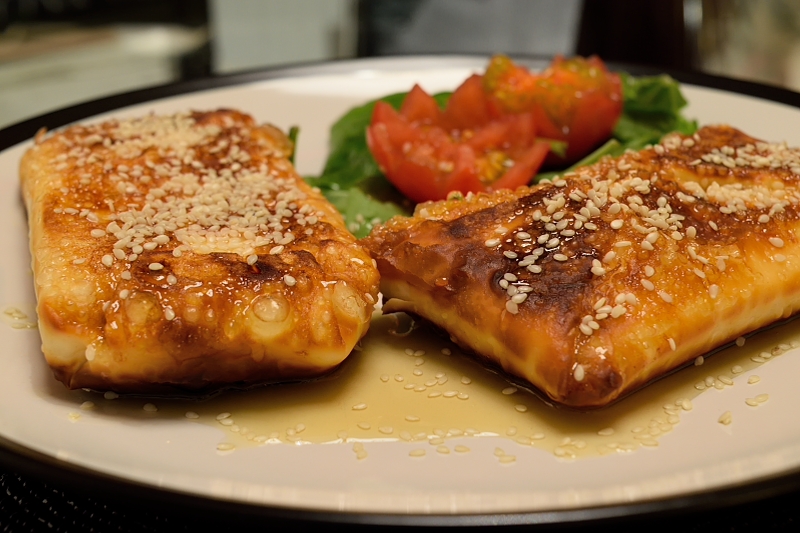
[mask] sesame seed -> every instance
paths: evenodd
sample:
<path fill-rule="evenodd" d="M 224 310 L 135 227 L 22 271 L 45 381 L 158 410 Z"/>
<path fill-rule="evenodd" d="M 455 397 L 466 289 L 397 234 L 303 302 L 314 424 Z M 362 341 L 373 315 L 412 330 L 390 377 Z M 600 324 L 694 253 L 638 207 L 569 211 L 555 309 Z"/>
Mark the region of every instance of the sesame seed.
<path fill-rule="evenodd" d="M 647 290 L 652 292 L 655 288 L 654 284 L 650 281 L 646 279 L 641 279 L 640 282 L 643 287 Z"/>
<path fill-rule="evenodd" d="M 620 219 L 615 219 L 610 223 L 610 227 L 613 229 L 617 230 L 623 227 L 624 223 L 624 221 Z"/>
<path fill-rule="evenodd" d="M 720 288 L 718 285 L 714 284 L 709 287 L 709 294 L 712 299 L 715 299 L 719 296 L 720 292 Z"/>
<path fill-rule="evenodd" d="M 612 318 L 618 318 L 623 315 L 627 312 L 627 308 L 623 305 L 620 304 L 615 306 L 614 307 L 610 313 Z"/>
<path fill-rule="evenodd" d="M 156 271 L 161 270 L 164 268 L 163 264 L 155 262 L 156 263 L 150 263 L 148 268 L 153 271 Z"/>
<path fill-rule="evenodd" d="M 288 274 L 287 274 L 283 276 L 283 280 L 284 284 L 290 287 L 294 286 L 297 283 L 296 279 L 292 276 Z"/>
<path fill-rule="evenodd" d="M 668 293 L 664 291 L 659 291 L 658 294 L 662 299 L 664 301 L 668 303 L 672 303 L 674 301 L 673 300 L 672 296 Z"/>
<path fill-rule="evenodd" d="M 582 364 L 576 364 L 573 373 L 573 377 L 577 382 L 581 382 L 584 380 L 585 376 L 585 370 Z"/>
<path fill-rule="evenodd" d="M 775 237 L 771 237 L 773 238 L 769 238 L 769 243 L 778 248 L 782 248 L 784 246 L 784 242 L 781 238 Z"/>
<path fill-rule="evenodd" d="M 486 247 L 494 247 L 500 244 L 500 240 L 496 238 L 489 238 L 491 239 L 487 239 L 484 243 Z"/>

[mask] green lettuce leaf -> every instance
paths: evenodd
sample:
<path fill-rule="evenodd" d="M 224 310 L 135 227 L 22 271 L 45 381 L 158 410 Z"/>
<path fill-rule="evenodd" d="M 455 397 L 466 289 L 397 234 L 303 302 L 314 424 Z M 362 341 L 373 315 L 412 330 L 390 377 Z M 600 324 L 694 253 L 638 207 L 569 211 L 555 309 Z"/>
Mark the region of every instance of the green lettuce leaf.
<path fill-rule="evenodd" d="M 358 238 L 367 235 L 373 224 L 384 221 L 393 216 L 412 212 L 414 206 L 396 190 L 382 174 L 367 146 L 365 133 L 377 101 L 384 101 L 399 109 L 407 93 L 400 93 L 387 96 L 350 110 L 332 126 L 330 141 L 330 153 L 320 177 L 306 177 L 308 183 L 319 188 L 344 216 L 349 228 Z M 666 134 L 675 131 L 686 134 L 694 133 L 697 129 L 697 122 L 684 117 L 682 112 L 687 103 L 681 92 L 678 82 L 666 75 L 646 77 L 636 77 L 620 72 L 623 85 L 623 112 L 614 130 L 612 138 L 569 168 L 541 173 L 533 178 L 534 182 L 554 177 L 570 170 L 593 163 L 605 155 L 617 156 L 629 149 L 638 150 L 649 144 L 657 143 Z M 443 109 L 452 92 L 433 95 Z M 564 154 L 566 143 L 550 140 L 554 152 Z"/>
<path fill-rule="evenodd" d="M 375 223 L 383 222 L 396 215 L 409 215 L 413 207 L 407 200 L 403 203 L 404 198 L 397 198 L 393 200 L 383 200 L 358 186 L 350 189 L 322 189 L 323 194 L 337 209 L 342 215 L 349 231 L 359 238 L 367 236 Z"/>
<path fill-rule="evenodd" d="M 622 143 L 625 149 L 640 149 L 649 144 L 657 143 L 666 134 L 675 131 L 686 134 L 694 133 L 697 129 L 697 122 L 684 117 L 681 112 L 687 103 L 681 92 L 678 82 L 666 75 L 646 77 L 634 77 L 624 73 L 620 73 L 623 85 L 624 111 L 613 132 L 614 137 Z"/>

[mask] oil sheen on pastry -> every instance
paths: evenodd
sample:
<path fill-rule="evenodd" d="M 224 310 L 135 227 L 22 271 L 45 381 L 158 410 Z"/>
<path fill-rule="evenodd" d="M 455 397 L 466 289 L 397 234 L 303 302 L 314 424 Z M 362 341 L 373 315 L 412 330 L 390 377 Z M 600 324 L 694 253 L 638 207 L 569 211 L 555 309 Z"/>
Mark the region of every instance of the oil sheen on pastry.
<path fill-rule="evenodd" d="M 21 162 L 21 182 L 28 213 L 40 329 L 44 355 L 55 374 L 67 387 L 140 393 L 205 392 L 221 387 L 310 378 L 326 372 L 340 364 L 367 330 L 378 287 L 378 274 L 367 252 L 349 234 L 334 207 L 302 181 L 287 158 L 293 147 L 277 128 L 257 125 L 251 117 L 235 111 L 220 110 L 110 121 L 70 127 L 49 135 L 40 134 Z"/>
<path fill-rule="evenodd" d="M 387 310 L 418 314 L 446 331 L 454 340 L 488 362 L 533 385 L 557 403 L 578 408 L 601 407 L 705 353 L 744 334 L 791 315 L 800 309 L 800 151 L 781 144 L 767 144 L 727 126 L 705 127 L 693 136 L 670 135 L 654 147 L 612 158 L 536 186 L 418 205 L 413 217 L 396 217 L 377 229 L 364 241 L 377 261 Z"/>

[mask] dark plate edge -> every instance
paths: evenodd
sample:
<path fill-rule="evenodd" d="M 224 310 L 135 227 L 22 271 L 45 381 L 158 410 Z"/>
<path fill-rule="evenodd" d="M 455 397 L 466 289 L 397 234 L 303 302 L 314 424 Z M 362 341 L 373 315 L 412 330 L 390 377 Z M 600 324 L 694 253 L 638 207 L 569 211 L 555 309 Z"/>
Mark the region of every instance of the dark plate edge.
<path fill-rule="evenodd" d="M 500 526 L 600 526 L 614 524 L 632 524 L 657 518 L 662 520 L 677 519 L 692 514 L 712 511 L 760 501 L 800 489 L 800 468 L 777 475 L 715 490 L 689 493 L 674 497 L 637 502 L 576 508 L 534 511 L 463 514 L 410 514 L 320 510 L 246 503 L 238 501 L 213 498 L 155 486 L 108 474 L 66 462 L 23 446 L 0 436 L 0 466 L 14 472 L 24 474 L 48 484 L 89 498 L 102 499 L 141 511 L 143 503 L 151 511 L 166 515 L 186 514 L 199 521 L 223 521 L 226 525 L 243 524 L 339 524 L 355 526 L 423 526 L 431 527 Z"/>
<path fill-rule="evenodd" d="M 441 526 L 538 525 L 601 525 L 611 522 L 644 520 L 656 517 L 669 518 L 763 500 L 800 489 L 800 469 L 719 489 L 639 502 L 571 509 L 562 509 L 527 512 L 455 515 L 443 514 L 422 515 L 379 513 L 322 511 L 251 504 L 230 500 L 223 500 L 156 487 L 64 462 L 0 436 L 0 464 L 5 468 L 94 497 L 98 495 L 134 502 L 146 501 L 155 509 L 171 514 L 180 509 L 195 515 L 224 516 L 227 523 L 236 517 L 246 520 L 294 523 L 336 523 L 356 525 Z M 0 130 L 0 151 L 32 138 L 40 128 L 54 129 L 91 116 L 128 106 L 168 97 L 280 78 L 344 73 L 365 68 L 402 70 L 404 63 L 422 68 L 427 64 L 440 64 L 444 60 L 467 63 L 486 61 L 486 56 L 404 56 L 299 64 L 212 77 L 146 88 L 80 103 L 16 123 Z M 774 86 L 690 71 L 679 71 L 628 64 L 609 63 L 609 68 L 639 75 L 668 74 L 680 82 L 754 97 L 800 108 L 800 93 Z M 514 58 L 529 67 L 542 67 L 550 58 L 526 56 Z"/>

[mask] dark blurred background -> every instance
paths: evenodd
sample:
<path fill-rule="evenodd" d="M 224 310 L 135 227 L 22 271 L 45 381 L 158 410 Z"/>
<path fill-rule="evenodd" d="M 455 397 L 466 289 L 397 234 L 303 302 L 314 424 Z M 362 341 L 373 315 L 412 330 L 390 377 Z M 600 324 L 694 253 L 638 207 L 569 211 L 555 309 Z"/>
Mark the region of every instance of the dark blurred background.
<path fill-rule="evenodd" d="M 0 127 L 70 104 L 120 92 L 181 80 L 302 62 L 407 54 L 434 54 L 599 55 L 608 61 L 642 64 L 667 69 L 690 69 L 768 83 L 800 90 L 800 0 L 222 0 L 0 0 Z M 199 521 L 138 506 L 127 507 L 99 496 L 89 498 L 0 469 L 0 530 L 5 531 L 179 531 L 198 530 Z M 679 531 L 797 531 L 796 492 L 765 502 L 742 506 L 723 520 L 716 516 L 693 515 L 664 524 Z"/>
<path fill-rule="evenodd" d="M 65 105 L 109 94 L 178 80 L 300 62 L 387 55 L 444 53 L 549 55 L 597 54 L 609 61 L 636 63 L 665 68 L 692 69 L 800 89 L 800 0 L 534 0 L 0 0 L 0 127 Z"/>

